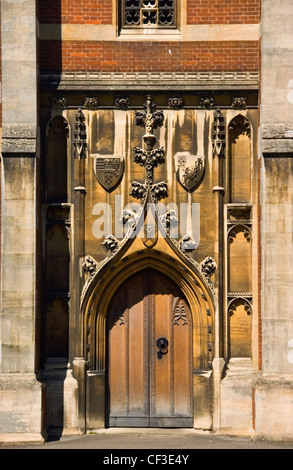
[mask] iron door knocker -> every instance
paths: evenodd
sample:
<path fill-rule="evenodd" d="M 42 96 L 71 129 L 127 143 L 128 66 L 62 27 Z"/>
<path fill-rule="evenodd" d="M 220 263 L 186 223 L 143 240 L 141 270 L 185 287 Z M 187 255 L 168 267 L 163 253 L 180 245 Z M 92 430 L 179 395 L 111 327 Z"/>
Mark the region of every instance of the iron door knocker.
<path fill-rule="evenodd" d="M 158 359 L 161 359 L 163 355 L 167 354 L 168 350 L 168 343 L 169 345 L 167 338 L 163 337 L 159 337 L 156 342 L 157 347 L 159 350 L 157 353 Z"/>

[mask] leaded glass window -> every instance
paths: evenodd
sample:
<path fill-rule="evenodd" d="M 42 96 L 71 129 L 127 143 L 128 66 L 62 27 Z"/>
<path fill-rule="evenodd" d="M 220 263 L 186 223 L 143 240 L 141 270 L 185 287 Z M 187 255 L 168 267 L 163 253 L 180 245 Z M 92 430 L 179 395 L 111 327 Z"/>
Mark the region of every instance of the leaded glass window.
<path fill-rule="evenodd" d="M 122 16 L 123 28 L 176 28 L 176 16 L 175 14 L 176 0 L 122 0 L 123 7 L 122 10 Z"/>

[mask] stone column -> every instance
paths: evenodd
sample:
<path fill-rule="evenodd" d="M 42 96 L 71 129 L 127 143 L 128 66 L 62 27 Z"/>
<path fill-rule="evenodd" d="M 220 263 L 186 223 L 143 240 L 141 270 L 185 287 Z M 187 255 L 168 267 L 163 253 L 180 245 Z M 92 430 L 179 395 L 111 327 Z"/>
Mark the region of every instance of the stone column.
<path fill-rule="evenodd" d="M 292 31 L 293 9 L 291 0 L 263 0 L 262 4 L 261 73 L 261 125 L 260 129 L 261 159 L 261 310 L 262 336 L 262 370 L 259 378 L 255 384 L 255 431 L 257 436 L 267 436 L 278 439 L 293 438 L 293 423 L 291 418 L 293 413 L 293 359 L 292 355 L 293 339 L 292 305 L 293 301 L 293 250 L 292 246 L 293 228 L 292 222 L 293 218 L 293 52 Z"/>
<path fill-rule="evenodd" d="M 2 158 L 1 193 L 2 210 L 1 237 L 2 244 L 1 249 L 1 290 L 0 343 L 1 347 L 0 372 L 0 433 L 12 439 L 21 439 L 40 440 L 42 427 L 42 385 L 36 378 L 36 369 L 35 358 L 36 354 L 37 284 L 36 268 L 37 264 L 36 236 L 37 230 L 37 217 L 36 208 L 38 153 L 37 145 L 38 125 L 37 100 L 37 25 L 35 0 L 1 0 L 2 83 L 3 129 L 1 147 Z"/>

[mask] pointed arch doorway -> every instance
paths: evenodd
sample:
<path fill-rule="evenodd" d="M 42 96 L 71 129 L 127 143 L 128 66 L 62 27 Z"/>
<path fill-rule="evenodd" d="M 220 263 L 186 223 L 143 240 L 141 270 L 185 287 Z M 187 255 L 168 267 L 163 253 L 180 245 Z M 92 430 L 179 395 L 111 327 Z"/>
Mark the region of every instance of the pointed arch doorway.
<path fill-rule="evenodd" d="M 193 350 L 192 339 L 192 317 L 190 308 L 183 293 L 176 283 L 163 273 L 151 268 L 145 268 L 128 278 L 115 292 L 109 305 L 106 324 L 107 352 L 107 416 L 108 426 L 127 427 L 193 427 L 193 406 L 192 365 Z"/>

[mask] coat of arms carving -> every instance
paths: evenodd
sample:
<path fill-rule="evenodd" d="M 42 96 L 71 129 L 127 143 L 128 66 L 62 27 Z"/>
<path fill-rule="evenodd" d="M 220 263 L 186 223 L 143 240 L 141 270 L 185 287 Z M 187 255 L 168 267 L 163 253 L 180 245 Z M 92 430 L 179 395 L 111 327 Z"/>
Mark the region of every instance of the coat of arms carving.
<path fill-rule="evenodd" d="M 113 189 L 117 185 L 121 178 L 123 173 L 123 165 L 124 161 L 122 156 L 118 155 L 94 155 L 94 171 L 97 179 L 104 189 L 109 190 Z"/>
<path fill-rule="evenodd" d="M 174 156 L 177 179 L 187 191 L 193 191 L 201 182 L 203 178 L 205 169 L 205 157 L 201 155 L 193 155 L 188 152 L 179 152 Z"/>

